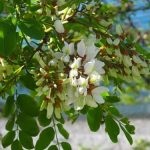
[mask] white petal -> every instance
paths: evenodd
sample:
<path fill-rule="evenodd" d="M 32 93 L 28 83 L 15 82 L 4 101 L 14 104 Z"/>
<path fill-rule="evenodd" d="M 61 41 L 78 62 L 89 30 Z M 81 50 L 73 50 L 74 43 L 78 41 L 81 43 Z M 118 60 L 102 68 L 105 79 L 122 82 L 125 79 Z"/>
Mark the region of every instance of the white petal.
<path fill-rule="evenodd" d="M 113 42 L 111 38 L 107 38 L 106 41 L 107 39 L 107 43 L 111 45 Z"/>
<path fill-rule="evenodd" d="M 68 54 L 73 55 L 74 53 L 74 43 L 70 43 L 69 46 L 70 53 Z"/>
<path fill-rule="evenodd" d="M 71 78 L 79 76 L 78 75 L 78 70 L 76 69 L 72 69 L 71 71 L 70 69 L 69 76 Z"/>
<path fill-rule="evenodd" d="M 120 38 L 119 40 L 118 38 L 114 40 L 113 43 L 116 47 L 120 42 Z"/>
<path fill-rule="evenodd" d="M 77 45 L 77 52 L 79 56 L 84 57 L 86 51 L 86 47 L 84 41 L 82 39 Z"/>
<path fill-rule="evenodd" d="M 105 72 L 105 70 L 103 68 L 105 64 L 104 63 L 104 62 L 97 60 L 96 60 L 95 64 L 95 68 L 98 73 L 100 74 L 104 74 Z"/>
<path fill-rule="evenodd" d="M 81 58 L 76 58 L 78 59 L 74 58 L 74 62 L 69 66 L 73 69 L 78 69 L 81 65 Z"/>
<path fill-rule="evenodd" d="M 90 74 L 93 70 L 95 66 L 95 60 L 91 60 L 93 61 L 87 62 L 84 66 L 84 73 L 86 74 Z"/>
<path fill-rule="evenodd" d="M 102 98 L 101 93 L 108 91 L 109 90 L 105 87 L 98 87 L 92 90 L 92 95 L 94 99 L 95 99 L 97 103 L 104 103 L 104 99 Z"/>
<path fill-rule="evenodd" d="M 88 61 L 95 58 L 95 57 L 98 53 L 99 51 L 97 47 L 95 47 L 94 43 L 92 46 L 91 44 L 88 48 L 87 46 L 86 57 L 86 61 Z"/>
<path fill-rule="evenodd" d="M 122 27 L 120 25 L 116 25 L 116 32 L 119 36 L 120 35 L 123 33 Z"/>
<path fill-rule="evenodd" d="M 55 110 L 55 114 L 56 118 L 60 119 L 61 117 L 61 111 L 60 107 L 56 107 Z"/>
<path fill-rule="evenodd" d="M 90 83 L 94 84 L 95 85 L 99 85 L 99 83 L 101 79 L 101 75 L 99 75 L 99 73 L 95 71 L 91 73 L 90 76 Z"/>
<path fill-rule="evenodd" d="M 62 60 L 67 63 L 68 62 L 70 61 L 70 56 L 68 55 L 66 55 L 62 57 Z"/>
<path fill-rule="evenodd" d="M 140 76 L 140 74 L 138 68 L 136 66 L 132 66 L 132 75 L 135 76 Z"/>
<path fill-rule="evenodd" d="M 57 20 L 54 22 L 54 26 L 57 32 L 60 33 L 64 33 L 64 28 L 62 23 L 61 20 Z"/>
<path fill-rule="evenodd" d="M 83 97 L 79 97 L 76 101 L 75 105 L 75 109 L 78 110 L 80 110 L 84 107 L 85 103 L 85 98 Z"/>
<path fill-rule="evenodd" d="M 126 67 L 128 67 L 132 66 L 132 63 L 130 57 L 126 55 L 124 55 L 123 58 L 123 62 Z"/>
<path fill-rule="evenodd" d="M 53 105 L 50 101 L 47 106 L 47 118 L 50 119 L 53 113 Z"/>
<path fill-rule="evenodd" d="M 94 108 L 98 106 L 94 99 L 93 100 L 92 96 L 88 95 L 86 97 L 86 104 L 91 107 L 95 107 Z"/>

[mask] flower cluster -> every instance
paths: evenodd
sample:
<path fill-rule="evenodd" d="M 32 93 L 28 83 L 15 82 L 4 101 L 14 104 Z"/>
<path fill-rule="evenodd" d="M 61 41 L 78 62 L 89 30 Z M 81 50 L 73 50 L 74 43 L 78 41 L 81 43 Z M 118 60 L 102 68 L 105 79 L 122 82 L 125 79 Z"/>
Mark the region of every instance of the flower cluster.
<path fill-rule="evenodd" d="M 100 48 L 101 52 L 101 56 L 105 61 L 107 68 L 104 69 L 107 71 L 108 76 L 109 76 L 122 79 L 123 80 L 130 81 L 137 80 L 143 75 L 149 75 L 150 73 L 149 66 L 149 62 L 140 55 L 137 52 L 135 48 L 135 47 L 130 46 L 130 48 L 126 43 L 126 38 L 125 34 L 120 26 L 117 26 L 116 28 L 116 32 L 120 38 L 113 39 L 116 37 L 111 38 L 107 38 L 106 41 L 107 42 L 106 46 L 101 46 Z"/>
<path fill-rule="evenodd" d="M 3 58 L 0 58 L 0 82 L 2 80 L 13 73 L 13 67 L 6 62 Z"/>
<path fill-rule="evenodd" d="M 40 109 L 47 108 L 47 117 L 50 118 L 53 112 L 57 118 L 61 118 L 61 112 L 67 110 L 72 106 L 77 110 L 80 110 L 86 105 L 97 108 L 98 104 L 105 103 L 100 93 L 108 92 L 108 89 L 100 84 L 102 80 L 102 75 L 106 72 L 103 68 L 105 64 L 101 61 L 97 59 L 97 57 L 99 50 L 94 43 L 96 39 L 94 36 L 90 36 L 87 38 L 82 40 L 77 43 L 70 43 L 64 42 L 64 46 L 61 52 L 51 52 L 51 54 L 46 54 L 51 56 L 49 61 L 47 58 L 40 58 L 39 54 L 36 54 L 36 58 L 39 62 L 41 67 L 39 72 L 34 71 L 33 73 L 35 76 L 37 81 L 36 84 L 38 86 L 37 91 L 37 96 L 44 96 L 44 100 Z"/>

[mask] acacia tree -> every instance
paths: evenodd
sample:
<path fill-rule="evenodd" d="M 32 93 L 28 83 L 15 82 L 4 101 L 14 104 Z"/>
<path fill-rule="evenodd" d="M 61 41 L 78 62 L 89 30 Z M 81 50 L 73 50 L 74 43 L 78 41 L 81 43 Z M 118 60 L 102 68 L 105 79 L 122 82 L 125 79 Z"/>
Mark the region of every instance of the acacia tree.
<path fill-rule="evenodd" d="M 12 150 L 21 150 L 24 148 L 29 149 L 42 150 L 46 149 L 50 150 L 57 149 L 71 150 L 71 145 L 66 141 L 70 136 L 63 126 L 67 119 L 74 123 L 78 118 L 82 114 L 86 116 L 88 125 L 91 131 L 95 132 L 98 131 L 101 125 L 105 125 L 105 129 L 113 143 L 117 143 L 120 130 L 122 130 L 130 144 L 134 143 L 130 134 L 134 134 L 134 126 L 130 124 L 129 120 L 118 111 L 114 104 L 120 101 L 119 95 L 121 83 L 136 81 L 149 74 L 148 63 L 149 56 L 139 50 L 136 44 L 136 40 L 131 39 L 130 34 L 125 31 L 120 25 L 113 24 L 114 8 L 105 4 L 98 0 L 67 0 L 1 0 L 0 5 L 0 95 L 6 101 L 5 106 L 3 111 L 5 116 L 9 118 L 6 124 L 7 133 L 2 140 L 2 144 L 4 148 L 10 146 Z M 64 137 L 64 141 L 61 141 L 58 137 L 58 133 Z M 34 145 L 33 138 L 33 137 L 39 137 Z"/>

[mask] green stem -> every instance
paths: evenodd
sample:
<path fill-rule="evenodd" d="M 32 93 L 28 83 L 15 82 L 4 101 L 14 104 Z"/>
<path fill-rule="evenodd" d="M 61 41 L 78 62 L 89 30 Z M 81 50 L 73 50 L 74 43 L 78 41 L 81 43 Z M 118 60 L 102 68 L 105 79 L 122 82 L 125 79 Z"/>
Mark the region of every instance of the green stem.
<path fill-rule="evenodd" d="M 52 117 L 53 125 L 56 136 L 56 141 L 58 146 L 58 150 L 60 150 L 60 145 L 57 133 L 55 121 L 54 117 Z"/>

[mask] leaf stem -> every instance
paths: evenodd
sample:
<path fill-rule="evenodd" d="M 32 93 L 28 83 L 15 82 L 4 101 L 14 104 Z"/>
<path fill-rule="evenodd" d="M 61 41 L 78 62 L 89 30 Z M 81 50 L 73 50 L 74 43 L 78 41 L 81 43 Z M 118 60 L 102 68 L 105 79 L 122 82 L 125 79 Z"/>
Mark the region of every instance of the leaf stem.
<path fill-rule="evenodd" d="M 54 117 L 52 117 L 52 121 L 53 123 L 54 129 L 56 136 L 56 141 L 58 146 L 58 150 L 60 150 L 60 145 L 57 133 L 55 121 Z"/>

